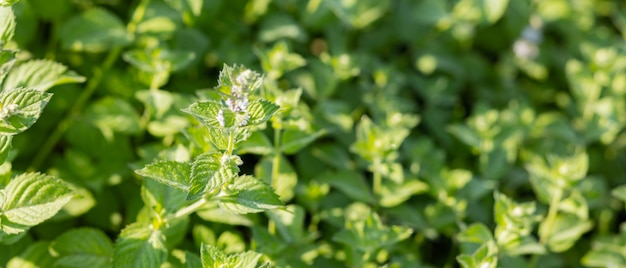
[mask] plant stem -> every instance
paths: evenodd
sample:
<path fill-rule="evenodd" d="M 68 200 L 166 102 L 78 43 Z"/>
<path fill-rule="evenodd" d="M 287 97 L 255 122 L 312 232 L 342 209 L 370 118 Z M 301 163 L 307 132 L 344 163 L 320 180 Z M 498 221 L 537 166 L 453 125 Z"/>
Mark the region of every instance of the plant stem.
<path fill-rule="evenodd" d="M 382 189 L 382 176 L 379 170 L 380 170 L 380 166 L 382 162 L 381 158 L 379 157 L 375 157 L 373 163 L 373 170 L 372 168 L 373 176 L 373 192 L 376 198 L 380 196 Z"/>
<path fill-rule="evenodd" d="M 275 128 L 274 143 L 274 152 L 272 164 L 272 173 L 270 180 L 270 185 L 274 186 L 274 183 L 278 176 L 280 171 L 280 166 L 281 150 L 280 152 L 281 142 L 282 130 L 281 128 L 277 128 L 276 130 Z"/>
<path fill-rule="evenodd" d="M 183 217 L 195 212 L 200 208 L 208 202 L 205 198 L 201 198 L 201 199 L 189 205 L 182 208 L 175 213 L 170 215 L 171 216 L 166 217 L 165 221 L 171 220 L 177 218 Z"/>
<path fill-rule="evenodd" d="M 116 47 L 109 52 L 100 68 L 95 69 L 93 75 L 92 79 L 90 79 L 74 104 L 66 115 L 56 127 L 53 132 L 49 136 L 31 163 L 28 171 L 33 171 L 38 170 L 67 130 L 79 114 L 102 81 L 104 75 L 113 65 L 118 58 L 122 51 L 122 47 Z M 143 19 L 148 3 L 149 5 L 150 0 L 141 0 L 134 12 L 130 21 L 127 26 L 127 32 L 134 34 L 137 24 Z"/>
<path fill-rule="evenodd" d="M 540 243 L 545 245 L 549 236 L 553 225 L 557 215 L 558 209 L 558 203 L 560 202 L 563 195 L 563 189 L 557 189 L 556 193 L 552 196 L 548 213 L 546 217 L 544 228 L 541 228 L 539 235 L 540 235 Z"/>
<path fill-rule="evenodd" d="M 113 64 L 121 52 L 121 48 L 115 48 L 109 52 L 103 64 L 98 69 L 94 70 L 93 78 L 89 80 L 85 88 L 81 93 L 74 104 L 66 115 L 49 136 L 31 163 L 29 170 L 32 171 L 38 170 L 66 131 L 71 126 L 73 119 L 74 121 L 102 80 L 104 74 Z"/>

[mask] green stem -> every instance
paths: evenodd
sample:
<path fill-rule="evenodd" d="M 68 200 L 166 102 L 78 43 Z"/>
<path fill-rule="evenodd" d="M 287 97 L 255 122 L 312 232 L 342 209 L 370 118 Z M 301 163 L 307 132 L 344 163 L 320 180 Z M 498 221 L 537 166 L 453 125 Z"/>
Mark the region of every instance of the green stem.
<path fill-rule="evenodd" d="M 205 198 L 201 198 L 201 199 L 189 205 L 182 208 L 175 213 L 165 218 L 166 222 L 174 219 L 183 217 L 191 214 L 195 212 L 200 208 L 208 202 Z"/>
<path fill-rule="evenodd" d="M 38 170 L 67 130 L 71 125 L 92 95 L 102 80 L 104 74 L 113 64 L 121 52 L 121 48 L 115 48 L 109 52 L 104 62 L 99 69 L 95 69 L 92 79 L 90 79 L 85 88 L 81 93 L 74 104 L 66 115 L 49 136 L 33 160 L 29 169 L 31 171 Z"/>
<path fill-rule="evenodd" d="M 31 163 L 29 171 L 33 171 L 38 170 L 75 119 L 80 113 L 102 81 L 104 75 L 113 65 L 118 58 L 122 51 L 122 47 L 116 47 L 109 52 L 100 68 L 94 70 L 94 74 L 85 87 L 74 104 L 66 115 L 49 136 Z M 141 0 L 133 14 L 131 20 L 127 26 L 127 31 L 132 34 L 134 34 L 137 24 L 143 19 L 148 3 L 149 5 L 150 0 Z"/>
<path fill-rule="evenodd" d="M 376 198 L 380 196 L 382 189 L 382 176 L 379 170 L 380 170 L 380 166 L 382 163 L 382 161 L 380 157 L 375 157 L 373 163 L 373 171 L 372 169 L 373 175 L 373 192 Z"/>
<path fill-rule="evenodd" d="M 275 181 L 279 174 L 280 170 L 281 150 L 280 151 L 282 135 L 282 130 L 281 128 L 277 128 L 276 130 L 275 128 L 274 143 L 274 153 L 272 165 L 272 172 L 270 185 L 272 185 L 273 187 Z"/>
<path fill-rule="evenodd" d="M 548 239 L 558 212 L 558 204 L 561 200 L 563 195 L 563 189 L 557 189 L 556 193 L 552 196 L 548 213 L 546 217 L 545 224 L 540 232 L 540 243 L 545 245 Z"/>

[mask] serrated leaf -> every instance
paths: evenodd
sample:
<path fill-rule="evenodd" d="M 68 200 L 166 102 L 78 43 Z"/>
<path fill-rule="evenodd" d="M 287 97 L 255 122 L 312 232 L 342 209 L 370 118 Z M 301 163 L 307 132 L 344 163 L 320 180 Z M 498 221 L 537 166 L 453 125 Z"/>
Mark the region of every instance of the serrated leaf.
<path fill-rule="evenodd" d="M 0 49 L 4 47 L 5 44 L 12 39 L 15 29 L 16 24 L 15 20 L 15 16 L 12 9 L 13 8 L 0 6 Z"/>
<path fill-rule="evenodd" d="M 242 90 L 244 95 L 248 93 L 252 92 L 259 88 L 262 84 L 263 79 L 260 74 L 254 71 L 248 69 L 243 66 L 239 65 L 230 66 L 225 64 L 220 72 L 218 79 L 218 88 L 227 89 L 231 89 L 232 91 L 233 86 L 236 86 Z M 227 93 L 232 95 L 230 91 L 226 92 Z"/>
<path fill-rule="evenodd" d="M 213 245 L 207 244 L 203 244 L 201 247 L 201 252 L 202 268 L 255 268 L 257 263 L 262 254 L 251 251 L 230 255 L 227 255 L 223 252 L 217 247 Z"/>
<path fill-rule="evenodd" d="M 26 173 L 18 176 L 11 180 L 4 190 L 4 201 L 1 205 L 0 216 L 0 230 L 5 233 L 10 234 L 17 234 L 54 216 L 72 197 L 72 190 L 62 181 L 51 176 L 38 173 Z"/>
<path fill-rule="evenodd" d="M 248 125 L 257 125 L 262 124 L 268 121 L 280 108 L 279 106 L 269 101 L 261 99 L 252 101 L 248 104 L 247 111 L 249 116 Z"/>
<path fill-rule="evenodd" d="M 234 213 L 241 214 L 261 212 L 267 210 L 281 208 L 283 205 L 278 196 L 270 186 L 264 182 L 251 176 L 246 176 L 237 177 L 234 182 L 228 187 L 229 194 L 220 198 L 220 206 Z"/>
<path fill-rule="evenodd" d="M 226 255 L 220 249 L 213 245 L 207 244 L 201 245 L 201 256 L 202 264 L 203 268 L 215 267 L 216 268 L 225 267 L 226 261 Z"/>
<path fill-rule="evenodd" d="M 122 230 L 120 235 L 115 244 L 113 260 L 113 267 L 120 268 L 126 268 L 146 267 L 144 268 L 160 267 L 165 260 L 167 255 L 167 250 L 165 244 L 165 237 L 161 231 L 150 228 L 150 226 L 144 226 L 143 223 L 133 223 Z"/>
<path fill-rule="evenodd" d="M 325 130 L 319 130 L 315 132 L 311 133 L 295 129 L 288 129 L 284 131 L 282 136 L 281 151 L 287 154 L 292 154 L 296 153 L 320 137 L 327 133 Z"/>
<path fill-rule="evenodd" d="M 239 170 L 235 163 L 231 163 L 230 161 L 226 161 L 222 162 L 222 154 L 218 153 L 205 153 L 198 156 L 194 161 L 192 165 L 191 171 L 192 185 L 188 196 L 188 200 L 193 199 L 208 192 L 210 193 L 214 193 L 230 182 L 235 175 L 239 172 Z"/>
<path fill-rule="evenodd" d="M 8 156 L 9 152 L 11 148 L 12 136 L 4 135 L 0 135 L 0 164 L 4 163 Z"/>
<path fill-rule="evenodd" d="M 16 51 L 6 50 L 2 50 L 0 45 L 0 85 L 2 85 L 3 81 L 10 70 L 16 61 Z"/>
<path fill-rule="evenodd" d="M 60 37 L 61 43 L 64 49 L 68 49 L 76 51 L 101 52 L 117 47 L 128 45 L 132 40 L 132 36 L 127 32 L 123 22 L 114 13 L 102 8 L 93 8 L 79 15 L 69 19 L 62 27 L 60 31 Z"/>
<path fill-rule="evenodd" d="M 160 160 L 147 165 L 142 169 L 134 171 L 138 174 L 155 180 L 161 183 L 180 190 L 183 191 L 188 192 L 191 186 L 191 164 L 165 160 Z"/>
<path fill-rule="evenodd" d="M 0 93 L 0 111 L 6 113 L 4 120 L 0 120 L 0 134 L 5 135 L 12 135 L 17 134 L 31 127 L 37 120 L 53 94 L 42 92 L 37 90 L 21 88 Z M 12 108 L 12 110 L 10 106 L 16 106 Z"/>
<path fill-rule="evenodd" d="M 68 83 L 77 83 L 85 81 L 85 77 L 80 76 L 68 70 L 67 67 L 59 63 L 47 60 L 33 60 L 20 65 L 15 68 L 9 73 L 4 82 L 3 89 L 6 90 L 23 87 L 35 89 L 41 91 L 45 91 L 56 85 Z"/>
<path fill-rule="evenodd" d="M 188 107 L 182 110 L 191 115 L 204 125 L 209 127 L 218 128 L 229 127 L 233 125 L 235 120 L 235 116 L 233 112 L 228 109 L 224 107 L 219 103 L 212 101 L 200 101 L 192 104 Z M 220 114 L 220 110 L 223 115 L 223 119 L 220 124 L 219 114 Z"/>
<path fill-rule="evenodd" d="M 54 262 L 54 267 L 73 267 L 77 268 L 84 267 L 97 268 L 112 267 L 111 261 L 113 254 L 113 246 L 107 235 L 102 230 L 84 227 L 83 228 L 75 229 L 68 231 L 57 237 L 50 246 L 50 250 L 60 258 Z"/>

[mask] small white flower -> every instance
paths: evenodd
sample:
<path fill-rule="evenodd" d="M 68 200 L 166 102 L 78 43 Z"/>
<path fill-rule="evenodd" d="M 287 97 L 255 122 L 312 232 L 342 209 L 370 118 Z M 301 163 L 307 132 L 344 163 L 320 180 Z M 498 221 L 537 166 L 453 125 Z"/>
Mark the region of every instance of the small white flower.
<path fill-rule="evenodd" d="M 226 165 L 230 160 L 230 156 L 226 154 L 224 154 L 221 158 L 221 163 L 222 165 Z"/>
<path fill-rule="evenodd" d="M 247 125 L 248 123 L 248 121 L 250 117 L 247 113 L 244 116 L 244 117 L 240 123 L 239 126 L 242 127 Z"/>
<path fill-rule="evenodd" d="M 5 106 L 3 106 L 0 110 L 0 120 L 5 120 L 9 117 L 17 113 L 18 111 L 19 106 L 16 104 L 9 104 Z"/>
<path fill-rule="evenodd" d="M 216 119 L 221 127 L 224 127 L 225 125 L 225 120 L 223 110 L 220 109 L 216 117 Z"/>

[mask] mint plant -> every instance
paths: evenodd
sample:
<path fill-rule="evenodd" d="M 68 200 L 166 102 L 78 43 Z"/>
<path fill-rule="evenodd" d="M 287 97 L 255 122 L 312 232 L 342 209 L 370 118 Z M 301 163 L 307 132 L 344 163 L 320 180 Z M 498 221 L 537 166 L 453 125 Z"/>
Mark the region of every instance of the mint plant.
<path fill-rule="evenodd" d="M 83 82 L 84 78 L 69 72 L 65 66 L 56 62 L 41 60 L 33 60 L 17 63 L 18 51 L 10 49 L 11 42 L 15 31 L 16 24 L 11 2 L 1 2 L 0 10 L 0 65 L 0 162 L 4 168 L 1 175 L 0 184 L 0 243 L 7 245 L 13 244 L 23 238 L 29 229 L 54 216 L 71 200 L 75 193 L 70 185 L 56 177 L 37 172 L 29 172 L 18 174 L 12 174 L 10 161 L 12 157 L 11 151 L 13 137 L 29 129 L 39 118 L 53 94 L 46 92 L 52 86 L 65 83 Z"/>
<path fill-rule="evenodd" d="M 88 0 L 0 0 L 0 266 L 10 268 L 35 267 L 598 267 L 625 267 L 624 187 L 626 152 L 626 82 L 625 65 L 626 7 L 623 1 L 561 0 L 492 1 L 388 0 L 231 0 L 148 0 L 126 1 Z"/>
<path fill-rule="evenodd" d="M 149 178 L 159 183 L 144 182 L 142 195 L 146 207 L 140 215 L 140 220 L 125 228 L 116 242 L 113 266 L 118 267 L 132 267 L 139 265 L 159 266 L 164 262 L 167 255 L 167 233 L 176 231 L 171 229 L 186 221 L 188 216 L 208 203 L 217 203 L 221 208 L 233 213 L 256 213 L 271 209 L 281 208 L 282 204 L 270 186 L 265 182 L 250 175 L 239 175 L 239 166 L 244 163 L 235 151 L 251 134 L 258 127 L 265 124 L 279 110 L 279 106 L 258 97 L 256 93 L 262 85 L 262 77 L 257 73 L 243 67 L 225 65 L 221 73 L 216 91 L 206 93 L 206 98 L 192 104 L 184 110 L 199 121 L 203 139 L 207 141 L 208 145 L 205 151 L 198 155 L 190 162 L 180 162 L 164 159 L 155 161 L 136 172 L 141 175 Z M 259 256 L 252 253 L 237 257 L 227 258 L 217 248 L 207 245 L 202 247 L 202 258 L 203 268 L 224 265 L 231 267 L 254 265 Z"/>

